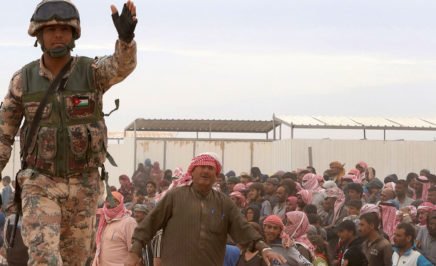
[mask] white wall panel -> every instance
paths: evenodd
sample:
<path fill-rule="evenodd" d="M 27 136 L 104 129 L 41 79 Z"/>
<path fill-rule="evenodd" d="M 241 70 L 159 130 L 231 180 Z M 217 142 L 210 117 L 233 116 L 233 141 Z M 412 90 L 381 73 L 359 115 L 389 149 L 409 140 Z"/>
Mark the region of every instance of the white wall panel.
<path fill-rule="evenodd" d="M 123 144 L 109 144 L 108 151 L 114 159 L 118 166 L 118 167 L 112 166 L 106 159 L 105 166 L 106 170 L 109 174 L 109 184 L 118 187 L 119 185 L 118 177 L 123 174 L 127 174 L 130 178 L 134 172 L 136 168 L 137 164 L 134 164 L 134 150 L 133 148 L 134 142 L 133 138 L 125 138 Z"/>
<path fill-rule="evenodd" d="M 223 158 L 222 153 L 223 155 L 223 149 L 224 143 L 221 141 L 212 141 L 203 140 L 199 141 L 195 141 L 195 155 L 206 152 L 213 152 L 217 154 L 220 160 L 221 162 Z"/>
<path fill-rule="evenodd" d="M 302 168 L 308 165 L 308 147 L 312 146 L 313 158 L 313 165 L 320 174 L 328 167 L 330 162 L 336 160 L 346 164 L 345 166 L 346 170 L 353 168 L 357 162 L 364 161 L 376 169 L 377 177 L 382 178 L 390 174 L 395 173 L 401 178 L 405 178 L 408 172 L 412 171 L 417 172 L 421 169 L 426 168 L 435 173 L 436 163 L 436 142 L 405 141 L 385 141 L 351 140 L 286 140 L 292 143 L 292 168 Z"/>
<path fill-rule="evenodd" d="M 265 174 L 273 173 L 275 169 L 273 167 L 273 146 L 271 142 L 253 142 L 253 166 L 255 166 L 259 167 L 262 173 Z"/>
<path fill-rule="evenodd" d="M 292 142 L 289 140 L 282 140 L 271 143 L 272 147 L 272 154 L 271 158 L 272 162 L 272 171 L 265 174 L 272 174 L 278 171 L 278 170 L 289 171 L 291 170 L 292 160 L 292 149 L 291 151 L 292 146 Z"/>
<path fill-rule="evenodd" d="M 251 142 L 226 141 L 224 144 L 224 161 L 223 168 L 224 166 L 223 172 L 225 173 L 230 170 L 234 170 L 237 175 L 241 173 L 241 172 L 245 172 L 249 173 L 251 166 Z"/>
<path fill-rule="evenodd" d="M 153 162 L 158 161 L 162 170 L 163 165 L 164 155 L 164 141 L 158 140 L 137 140 L 137 152 L 136 150 L 137 157 L 136 159 L 137 163 L 144 163 L 145 159 L 149 159 Z"/>
<path fill-rule="evenodd" d="M 193 157 L 194 147 L 194 141 L 187 141 L 181 140 L 179 141 L 167 141 L 166 158 L 166 169 L 170 169 L 174 170 L 175 168 L 180 167 L 185 171 L 186 171 L 190 162 Z"/>

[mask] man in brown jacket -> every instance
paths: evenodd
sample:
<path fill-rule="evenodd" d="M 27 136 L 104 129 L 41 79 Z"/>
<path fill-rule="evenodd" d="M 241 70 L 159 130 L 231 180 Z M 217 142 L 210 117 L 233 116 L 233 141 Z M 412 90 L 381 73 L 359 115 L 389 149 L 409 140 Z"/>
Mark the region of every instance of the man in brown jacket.
<path fill-rule="evenodd" d="M 207 153 L 198 156 L 193 159 L 187 171 L 188 175 L 179 180 L 178 187 L 169 191 L 161 200 L 153 211 L 139 224 L 134 233 L 132 249 L 126 262 L 125 266 L 133 266 L 138 263 L 143 246 L 150 241 L 159 229 L 163 229 L 161 258 L 163 265 L 194 266 L 223 266 L 226 242 L 228 233 L 235 242 L 249 244 L 253 250 L 256 249 L 260 251 L 266 261 L 277 260 L 282 263 L 286 262 L 284 257 L 275 253 L 263 242 L 260 234 L 252 228 L 249 224 L 241 215 L 235 204 L 224 194 L 212 189 L 218 175 L 221 171 L 221 165 L 215 155 Z"/>

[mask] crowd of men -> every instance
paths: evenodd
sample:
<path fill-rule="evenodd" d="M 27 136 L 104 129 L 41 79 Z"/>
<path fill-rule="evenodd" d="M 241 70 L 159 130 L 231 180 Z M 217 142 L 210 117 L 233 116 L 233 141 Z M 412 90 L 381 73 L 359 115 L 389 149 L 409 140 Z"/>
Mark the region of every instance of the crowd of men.
<path fill-rule="evenodd" d="M 375 169 L 361 161 L 347 171 L 342 163 L 335 161 L 320 176 L 313 167 L 287 172 L 280 171 L 270 176 L 261 173 L 259 168 L 253 167 L 250 172 L 237 175 L 232 170 L 224 174 L 218 172 L 212 189 L 227 196 L 237 208 L 239 214 L 262 236 L 262 240 L 275 252 L 282 255 L 287 261 L 285 265 L 348 265 L 436 265 L 436 193 L 436 176 L 423 168 L 419 174 L 412 172 L 402 179 L 393 174 L 381 179 L 377 178 Z M 140 164 L 132 177 L 133 182 L 125 175 L 120 176 L 120 188 L 111 187 L 119 203 L 125 204 L 123 214 L 132 210 L 138 224 L 156 207 L 170 187 L 170 191 L 186 176 L 181 169 L 161 171 L 157 162 L 152 165 L 150 160 L 146 160 L 144 164 Z M 229 234 L 225 254 L 224 265 L 266 265 L 260 251 L 235 241 Z M 181 245 L 186 239 L 176 239 L 177 235 L 160 230 L 142 250 L 142 262 L 146 265 L 161 265 L 162 235 L 169 234 L 176 245 Z M 130 230 L 120 226 L 121 231 L 128 233 L 124 238 L 126 256 L 132 247 L 130 240 L 134 233 L 132 221 Z M 111 260 L 122 257 L 108 248 Z M 189 202 L 180 202 L 180 208 L 189 207 Z M 180 224 L 178 230 L 188 230 Z M 188 222 L 194 223 L 194 217 Z"/>
<path fill-rule="evenodd" d="M 436 265 L 436 176 L 423 168 L 419 174 L 412 172 L 402 179 L 393 174 L 381 179 L 377 178 L 375 169 L 362 162 L 357 163 L 355 167 L 347 170 L 344 165 L 336 161 L 331 163 L 321 176 L 311 167 L 288 172 L 280 171 L 269 176 L 261 173 L 259 168 L 253 167 L 250 172 L 237 175 L 232 171 L 223 174 L 218 160 L 208 155 L 202 155 L 194 158 L 186 173 L 180 168 L 162 171 L 156 161 L 153 165 L 148 158 L 129 178 L 126 174 L 119 177 L 119 188 L 111 187 L 111 197 L 107 197 L 97 210 L 93 265 L 155 265 L 179 265 L 292 265 L 338 266 L 375 265 Z M 20 240 L 12 249 L 5 240 L 2 255 L 8 258 L 9 265 L 25 265 L 27 249 Z M 8 218 L 3 234 L 5 239 L 11 236 L 14 209 L 4 203 L 3 210 Z M 10 178 L 4 179 L 4 194 L 11 198 Z M 125 259 L 138 253 L 138 261 L 132 264 Z M 177 250 L 183 250 L 184 256 L 177 256 Z"/>

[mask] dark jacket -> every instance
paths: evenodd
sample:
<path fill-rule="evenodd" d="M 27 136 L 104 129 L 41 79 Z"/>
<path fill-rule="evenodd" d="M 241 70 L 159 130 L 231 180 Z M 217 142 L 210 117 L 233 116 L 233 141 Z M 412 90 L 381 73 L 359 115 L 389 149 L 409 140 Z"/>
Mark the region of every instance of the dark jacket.
<path fill-rule="evenodd" d="M 342 260 L 348 260 L 348 266 L 367 266 L 368 262 L 362 250 L 362 244 L 364 240 L 361 238 L 357 238 L 350 242 L 349 244 L 346 248 L 344 252 Z"/>

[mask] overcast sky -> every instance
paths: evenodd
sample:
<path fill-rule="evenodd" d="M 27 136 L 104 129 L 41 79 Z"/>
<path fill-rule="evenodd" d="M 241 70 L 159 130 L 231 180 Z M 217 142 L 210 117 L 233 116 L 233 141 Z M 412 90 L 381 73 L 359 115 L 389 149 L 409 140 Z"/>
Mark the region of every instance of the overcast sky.
<path fill-rule="evenodd" d="M 110 131 L 120 131 L 136 118 L 270 119 L 273 113 L 289 115 L 424 116 L 434 116 L 436 92 L 436 0 L 343 0 L 170 0 L 136 1 L 139 22 L 136 31 L 136 40 L 138 44 L 138 65 L 134 73 L 123 82 L 113 87 L 105 96 L 105 111 L 112 109 L 114 98 L 120 98 L 121 108 L 106 120 Z M 33 48 L 34 39 L 27 35 L 28 22 L 38 1 L 21 0 L 8 2 L 2 13 L 0 32 L 0 94 L 5 95 L 12 74 L 26 63 L 39 57 L 41 53 L 40 48 Z M 82 34 L 73 53 L 92 57 L 112 53 L 117 35 L 110 16 L 110 4 L 114 3 L 121 8 L 123 1 L 93 0 L 75 0 L 81 14 Z"/>

